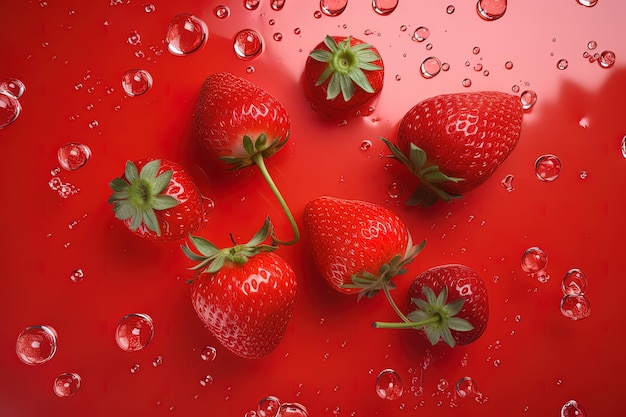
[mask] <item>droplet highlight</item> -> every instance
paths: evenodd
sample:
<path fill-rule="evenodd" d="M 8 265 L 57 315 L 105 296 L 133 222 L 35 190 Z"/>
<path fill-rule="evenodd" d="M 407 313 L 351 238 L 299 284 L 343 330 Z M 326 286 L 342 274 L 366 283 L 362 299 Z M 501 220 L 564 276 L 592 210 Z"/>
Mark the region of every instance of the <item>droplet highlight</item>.
<path fill-rule="evenodd" d="M 251 29 L 245 29 L 238 32 L 235 36 L 233 41 L 233 45 L 236 56 L 246 60 L 255 58 L 262 52 L 264 44 L 262 37 L 259 33 Z"/>
<path fill-rule="evenodd" d="M 74 373 L 63 373 L 56 377 L 53 384 L 53 391 L 58 397 L 65 398 L 73 396 L 79 389 L 81 385 L 81 378 L 78 374 Z"/>
<path fill-rule="evenodd" d="M 154 326 L 151 317 L 146 314 L 133 313 L 125 316 L 119 321 L 115 334 L 115 339 L 119 347 L 126 352 L 132 352 L 140 350 L 146 347 L 151 341 L 154 335 Z"/>
<path fill-rule="evenodd" d="M 592 7 L 596 5 L 598 1 L 599 0 L 577 0 L 577 3 L 583 6 L 588 7 Z"/>
<path fill-rule="evenodd" d="M 546 154 L 541 156 L 536 160 L 535 165 L 535 173 L 537 178 L 542 181 L 547 182 L 551 182 L 557 179 L 559 176 L 562 168 L 560 159 L 556 156 L 551 154 Z"/>
<path fill-rule="evenodd" d="M 152 87 L 153 81 L 151 74 L 147 70 L 141 69 L 130 69 L 123 74 L 122 79 L 122 86 L 126 94 L 131 97 L 143 95 Z"/>
<path fill-rule="evenodd" d="M 514 175 L 512 174 L 507 174 L 501 182 L 501 184 L 507 192 L 512 192 L 514 189 L 513 185 Z"/>
<path fill-rule="evenodd" d="M 401 379 L 397 372 L 391 369 L 385 369 L 379 373 L 376 379 L 375 389 L 378 396 L 383 399 L 392 401 L 401 397 L 403 393 L 403 384 Z"/>
<path fill-rule="evenodd" d="M 185 13 L 181 13 L 172 18 L 168 27 L 166 37 L 166 42 L 170 53 L 177 56 L 187 55 L 196 51 L 205 44 L 208 37 L 208 29 L 204 21 L 191 14 Z"/>
<path fill-rule="evenodd" d="M 467 376 L 462 378 L 456 383 L 455 390 L 457 394 L 460 398 L 470 398 L 476 396 L 478 392 L 477 383 L 470 377 Z"/>
<path fill-rule="evenodd" d="M 55 355 L 57 348 L 57 333 L 51 326 L 45 325 L 36 325 L 28 327 L 21 331 L 17 338 L 16 351 L 18 358 L 27 365 L 35 365 L 42 364 L 49 361 Z"/>
<path fill-rule="evenodd" d="M 277 11 L 279 11 L 283 9 L 286 0 L 271 0 L 271 6 L 272 10 Z"/>

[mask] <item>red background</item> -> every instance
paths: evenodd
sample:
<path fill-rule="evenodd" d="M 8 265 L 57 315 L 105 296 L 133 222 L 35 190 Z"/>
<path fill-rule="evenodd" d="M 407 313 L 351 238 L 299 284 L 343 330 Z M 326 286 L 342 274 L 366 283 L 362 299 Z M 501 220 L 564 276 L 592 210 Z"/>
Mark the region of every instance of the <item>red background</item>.
<path fill-rule="evenodd" d="M 388 16 L 376 15 L 368 1 L 351 1 L 342 16 L 314 18 L 320 2 L 287 0 L 282 11 L 274 11 L 267 0 L 255 11 L 245 10 L 242 1 L 151 1 L 156 10 L 147 14 L 141 1 L 111 5 L 109 0 L 1 2 L 0 78 L 16 77 L 26 85 L 20 118 L 0 132 L 4 199 L 2 220 L 4 273 L 0 290 L 0 414 L 9 416 L 212 415 L 242 416 L 268 394 L 306 405 L 311 416 L 496 415 L 556 415 L 567 400 L 576 399 L 593 416 L 609 415 L 621 405 L 621 379 L 626 370 L 617 317 L 621 294 L 625 199 L 622 182 L 626 169 L 620 146 L 625 133 L 626 76 L 622 2 L 602 0 L 590 9 L 572 0 L 511 2 L 504 17 L 491 23 L 478 18 L 473 1 L 404 1 Z M 110 211 L 108 182 L 122 172 L 125 160 L 149 156 L 173 159 L 189 170 L 204 195 L 216 203 L 201 234 L 220 245 L 229 244 L 229 232 L 242 241 L 250 237 L 269 213 L 282 237 L 291 233 L 278 205 L 255 168 L 232 174 L 208 168 L 191 141 L 192 113 L 203 78 L 224 69 L 246 77 L 273 93 L 288 108 L 293 125 L 290 143 L 266 163 L 301 226 L 303 205 L 318 194 L 366 200 L 390 207 L 407 223 L 415 240 L 427 239 L 429 243 L 392 294 L 401 301 L 413 277 L 430 266 L 463 262 L 481 274 L 489 289 L 491 316 L 485 335 L 473 344 L 453 349 L 429 349 L 413 332 L 371 329 L 370 322 L 395 318 L 382 296 L 356 303 L 356 298 L 334 292 L 314 271 L 306 233 L 299 244 L 278 250 L 296 269 L 300 296 L 283 342 L 271 356 L 253 361 L 240 359 L 223 349 L 197 319 L 189 300 L 189 264 L 177 244 L 150 244 L 129 233 Z M 425 209 L 403 206 L 414 183 L 401 166 L 382 156 L 387 153 L 378 136 L 393 138 L 399 118 L 418 101 L 440 93 L 486 90 L 511 92 L 514 85 L 537 92 L 537 104 L 525 113 L 520 144 L 489 181 L 462 200 Z M 300 79 L 307 54 L 326 34 L 354 35 L 376 45 L 386 64 L 385 86 L 372 115 L 347 120 L 346 126 L 323 122 L 304 101 Z M 186 11 L 206 21 L 210 33 L 205 47 L 183 58 L 170 54 L 163 41 L 170 18 Z M 44 322 L 58 331 L 58 353 L 49 363 L 25 366 L 15 354 L 15 341 L 22 328 Z M 587 274 L 592 313 L 586 320 L 573 321 L 560 314 L 561 281 L 567 269 L 579 267 Z M 69 141 L 88 144 L 93 156 L 82 169 L 57 174 L 80 190 L 65 200 L 49 187 L 58 148 Z M 154 318 L 155 337 L 145 350 L 129 353 L 118 349 L 113 334 L 121 316 L 142 312 Z M 258 30 L 266 40 L 263 53 L 251 62 L 238 59 L 233 53 L 231 37 L 243 27 Z M 519 265 L 524 249 L 539 245 L 549 256 L 547 284 L 528 276 Z M 381 400 L 374 391 L 376 375 L 385 368 L 395 369 L 404 381 L 405 394 L 396 401 Z M 150 71 L 155 84 L 145 95 L 127 98 L 121 86 L 121 75 L 132 67 Z M 544 153 L 556 154 L 564 165 L 560 177 L 550 184 L 536 179 L 533 162 Z M 64 372 L 77 372 L 83 384 L 74 397 L 58 398 L 52 391 L 53 378 Z M 454 384 L 465 375 L 475 380 L 484 402 L 454 398 Z M 428 80 L 419 75 L 419 64 L 430 55 L 450 64 L 450 70 Z M 617 64 L 606 70 L 582 55 L 608 49 L 616 52 Z M 428 26 L 431 36 L 425 43 L 413 42 L 409 36 L 418 26 Z M 201 361 L 200 352 L 207 344 L 218 348 L 214 362 Z M 217 4 L 229 5 L 231 16 L 220 21 L 212 12 Z M 387 189 L 395 181 L 403 188 L 399 198 L 390 198 Z M 508 193 L 500 182 L 508 174 L 514 175 L 514 190 Z M 76 268 L 84 270 L 84 281 L 75 284 L 68 276 Z M 141 34 L 141 45 L 132 46 L 126 41 L 132 30 Z M 203 388 L 198 380 L 210 373 L 214 384 Z M 423 395 L 411 392 L 422 374 Z M 570 63 L 564 71 L 555 65 L 563 57 Z M 373 142 L 369 151 L 359 149 L 364 139 Z M 156 356 L 163 356 L 163 366 L 151 366 Z M 586 49 L 590 40 L 598 42 L 596 51 Z M 490 75 L 472 69 L 479 62 Z M 473 81 L 468 89 L 460 84 L 465 77 Z M 451 15 L 445 12 L 449 3 L 457 8 Z"/>

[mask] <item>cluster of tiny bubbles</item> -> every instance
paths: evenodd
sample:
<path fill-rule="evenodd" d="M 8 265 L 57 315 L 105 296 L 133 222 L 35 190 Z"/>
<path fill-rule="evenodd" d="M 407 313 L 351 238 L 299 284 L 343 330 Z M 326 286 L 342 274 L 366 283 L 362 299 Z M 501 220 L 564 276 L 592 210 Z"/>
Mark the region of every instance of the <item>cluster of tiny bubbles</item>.
<path fill-rule="evenodd" d="M 513 185 L 514 175 L 512 174 L 508 174 L 502 179 L 501 184 L 507 192 L 512 192 L 514 189 Z"/>
<path fill-rule="evenodd" d="M 254 30 L 250 29 L 243 29 L 234 36 L 233 43 L 234 52 L 238 58 L 246 60 L 256 58 L 262 51 L 264 46 L 264 42 L 261 34 Z"/>
<path fill-rule="evenodd" d="M 421 26 L 416 29 L 415 29 L 411 35 L 411 39 L 417 42 L 422 42 L 429 38 L 430 34 L 430 30 L 427 27 Z"/>
<path fill-rule="evenodd" d="M 561 284 L 561 288 L 564 295 L 561 300 L 560 307 L 561 312 L 564 316 L 574 320 L 578 320 L 586 318 L 590 315 L 591 309 L 590 303 L 585 294 L 588 285 L 586 275 L 583 271 L 577 268 L 573 268 L 566 273 Z"/>
<path fill-rule="evenodd" d="M 20 80 L 13 78 L 8 78 L 0 81 L 0 129 L 5 128 L 16 120 L 21 112 L 21 106 L 19 99 L 23 94 L 25 90 L 25 86 Z"/>
<path fill-rule="evenodd" d="M 256 10 L 258 7 L 260 3 L 260 0 L 244 0 L 244 5 L 247 10 Z"/>
<path fill-rule="evenodd" d="M 79 374 L 73 373 L 62 373 L 56 377 L 53 383 L 53 390 L 56 395 L 61 398 L 70 397 L 74 395 L 79 389 L 81 385 L 81 378 Z"/>
<path fill-rule="evenodd" d="M 55 355 L 57 348 L 57 333 L 55 329 L 48 325 L 33 325 L 22 330 L 18 336 L 16 346 L 16 352 L 19 359 L 27 365 L 36 365 L 46 363 Z"/>
<path fill-rule="evenodd" d="M 228 6 L 224 5 L 218 5 L 214 8 L 213 12 L 215 16 L 219 19 L 225 19 L 229 17 L 230 15 L 230 10 Z"/>
<path fill-rule="evenodd" d="M 382 399 L 391 401 L 400 398 L 402 395 L 404 390 L 402 380 L 398 373 L 392 369 L 384 369 L 377 375 L 375 386 L 375 390 L 378 396 Z"/>
<path fill-rule="evenodd" d="M 442 64 L 440 60 L 436 57 L 428 57 L 420 64 L 420 73 L 424 78 L 429 79 L 434 77 L 439 74 L 442 68 Z"/>
<path fill-rule="evenodd" d="M 579 4 L 586 7 L 592 7 L 596 5 L 598 1 L 599 0 L 577 0 L 578 4 Z"/>
<path fill-rule="evenodd" d="M 132 352 L 140 350 L 146 347 L 151 341 L 154 335 L 154 325 L 151 317 L 146 314 L 138 313 L 133 313 L 123 317 L 118 323 L 115 334 L 115 339 L 119 347 L 126 352 Z"/>
<path fill-rule="evenodd" d="M 91 155 L 91 151 L 88 146 L 80 143 L 71 142 L 63 145 L 58 149 L 57 156 L 60 166 L 64 169 L 70 171 L 76 170 L 85 165 Z"/>
<path fill-rule="evenodd" d="M 181 13 L 172 18 L 167 29 L 165 40 L 169 50 L 173 55 L 182 56 L 190 54 L 201 48 L 206 42 L 209 35 L 207 26 L 203 20 L 189 13 Z"/>
<path fill-rule="evenodd" d="M 540 180 L 544 182 L 551 182 L 557 179 L 559 176 L 562 168 L 560 159 L 556 156 L 552 154 L 544 154 L 537 158 L 535 162 L 535 171 L 536 177 Z"/>
<path fill-rule="evenodd" d="M 525 90 L 520 96 L 521 104 L 522 102 L 522 107 L 525 111 L 530 109 L 536 104 L 537 100 L 537 95 L 534 91 L 530 90 Z"/>
<path fill-rule="evenodd" d="M 321 12 L 328 16 L 338 16 L 343 13 L 347 6 L 349 0 L 320 0 L 320 8 Z"/>
<path fill-rule="evenodd" d="M 54 176 L 50 180 L 48 184 L 51 190 L 58 192 L 59 196 L 63 198 L 67 198 L 79 192 L 79 189 L 73 185 L 69 183 L 64 183 L 60 177 L 56 176 L 57 171 L 52 171 Z"/>
<path fill-rule="evenodd" d="M 507 9 L 507 0 L 478 0 L 477 2 L 476 9 L 480 17 L 485 20 L 490 21 L 496 20 L 502 17 L 505 13 Z"/>
<path fill-rule="evenodd" d="M 575 400 L 568 400 L 562 407 L 560 413 L 560 417 L 586 417 L 587 415 L 586 411 L 582 405 Z"/>
<path fill-rule="evenodd" d="M 141 69 L 129 69 L 122 76 L 122 86 L 126 94 L 131 97 L 143 95 L 152 87 L 153 81 L 151 74 L 147 70 Z"/>
<path fill-rule="evenodd" d="M 398 5 L 398 0 L 372 0 L 372 7 L 375 12 L 380 15 L 389 15 L 395 10 Z"/>

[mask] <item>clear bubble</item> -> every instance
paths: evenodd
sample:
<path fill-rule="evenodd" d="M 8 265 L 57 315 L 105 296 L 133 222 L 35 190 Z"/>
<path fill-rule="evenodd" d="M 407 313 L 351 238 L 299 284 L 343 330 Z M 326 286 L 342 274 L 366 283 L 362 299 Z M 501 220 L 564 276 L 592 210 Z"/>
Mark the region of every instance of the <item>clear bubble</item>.
<path fill-rule="evenodd" d="M 512 174 L 507 174 L 501 182 L 501 184 L 505 189 L 508 192 L 512 192 L 514 189 L 513 185 L 514 175 Z"/>
<path fill-rule="evenodd" d="M 156 9 L 155 5 L 153 4 L 148 4 L 144 6 L 144 11 L 147 13 L 151 13 L 155 11 Z"/>
<path fill-rule="evenodd" d="M 332 16 L 337 16 L 344 12 L 348 4 L 348 0 L 320 0 L 320 9 L 325 15 Z"/>
<path fill-rule="evenodd" d="M 81 378 L 78 374 L 74 373 L 63 373 L 56 377 L 53 384 L 53 390 L 55 394 L 59 397 L 70 397 L 74 395 L 79 389 L 81 384 Z"/>
<path fill-rule="evenodd" d="M 590 302 L 589 301 L 584 294 L 568 294 L 563 297 L 561 301 L 560 308 L 561 311 L 564 316 L 573 320 L 580 320 L 589 317 L 591 310 Z"/>
<path fill-rule="evenodd" d="M 91 155 L 91 151 L 89 147 L 83 144 L 77 143 L 67 143 L 59 148 L 57 155 L 60 166 L 65 169 L 70 171 L 78 169 L 85 165 L 85 164 Z"/>
<path fill-rule="evenodd" d="M 455 6 L 453 5 L 448 5 L 446 9 L 446 13 L 449 14 L 453 14 L 455 10 Z"/>
<path fill-rule="evenodd" d="M 276 32 L 275 34 L 274 32 L 273 39 L 276 41 L 280 41 L 284 38 L 283 37 L 282 33 L 278 32 Z"/>
<path fill-rule="evenodd" d="M 448 71 L 450 68 L 450 64 L 446 62 L 445 62 L 441 64 L 441 70 L 444 71 Z"/>
<path fill-rule="evenodd" d="M 283 417 L 309 417 L 308 411 L 302 404 L 296 403 L 284 403 L 280 405 L 278 416 Z"/>
<path fill-rule="evenodd" d="M 587 47 L 590 50 L 594 50 L 597 46 L 597 42 L 593 40 L 592 40 L 588 42 Z"/>
<path fill-rule="evenodd" d="M 216 348 L 212 346 L 205 346 L 202 350 L 200 354 L 201 359 L 208 362 L 215 360 L 217 352 Z"/>
<path fill-rule="evenodd" d="M 476 63 L 473 68 L 475 70 L 473 71 L 479 72 L 483 70 L 483 65 L 480 63 Z"/>
<path fill-rule="evenodd" d="M 536 278 L 538 282 L 544 284 L 548 282 L 550 278 L 550 275 L 544 270 L 540 270 L 530 275 Z"/>
<path fill-rule="evenodd" d="M 371 148 L 372 144 L 373 143 L 369 140 L 363 140 L 360 145 L 360 150 L 365 151 L 369 150 Z"/>
<path fill-rule="evenodd" d="M 559 176 L 562 168 L 560 159 L 556 156 L 551 154 L 546 154 L 541 156 L 536 160 L 535 165 L 535 173 L 537 178 L 542 181 L 546 182 L 550 182 L 556 180 Z"/>
<path fill-rule="evenodd" d="M 135 365 L 131 366 L 130 371 L 133 375 L 134 374 L 140 371 L 141 368 L 139 364 L 133 364 Z"/>
<path fill-rule="evenodd" d="M 134 30 L 132 31 L 131 31 L 127 39 L 127 43 L 130 45 L 135 46 L 141 44 L 141 37 L 138 31 Z"/>
<path fill-rule="evenodd" d="M 129 352 L 137 351 L 146 347 L 151 341 L 154 335 L 154 326 L 151 317 L 146 314 L 135 313 L 124 316 L 119 322 L 115 334 L 115 339 L 119 347 L 123 350 Z"/>
<path fill-rule="evenodd" d="M 490 20 L 488 21 L 496 20 L 500 18 L 505 14 L 507 7 L 507 0 L 478 0 L 476 8 L 479 16 L 485 20 Z"/>
<path fill-rule="evenodd" d="M 220 19 L 225 19 L 229 17 L 230 15 L 230 10 L 228 6 L 224 5 L 219 5 L 214 8 L 213 12 L 216 17 Z"/>
<path fill-rule="evenodd" d="M 559 70 L 565 70 L 568 66 L 568 61 L 565 59 L 560 59 L 557 63 L 557 65 L 556 65 Z"/>
<path fill-rule="evenodd" d="M 321 11 L 317 10 L 313 13 L 314 18 L 319 19 L 323 16 L 323 13 Z"/>
<path fill-rule="evenodd" d="M 461 83 L 463 87 L 469 87 L 473 84 L 472 83 L 471 79 L 468 78 L 464 78 Z"/>
<path fill-rule="evenodd" d="M 577 295 L 585 293 L 587 289 L 588 283 L 586 275 L 583 271 L 577 268 L 571 268 L 565 275 L 561 284 L 561 287 L 564 295 Z"/>
<path fill-rule="evenodd" d="M 258 7 L 260 3 L 260 0 L 244 0 L 244 5 L 247 10 L 256 10 Z"/>
<path fill-rule="evenodd" d="M 276 397 L 272 396 L 268 396 L 259 401 L 257 408 L 257 415 L 260 417 L 277 417 L 281 405 L 280 400 Z"/>
<path fill-rule="evenodd" d="M 547 256 L 543 250 L 537 247 L 532 247 L 525 250 L 522 256 L 521 265 L 523 270 L 530 273 L 535 273 L 544 270 L 547 265 L 548 260 Z"/>
<path fill-rule="evenodd" d="M 152 363 L 154 367 L 158 367 L 162 365 L 163 365 L 163 358 L 162 356 L 158 356 L 154 358 Z"/>
<path fill-rule="evenodd" d="M 57 333 L 51 326 L 45 325 L 34 325 L 26 328 L 20 332 L 17 339 L 16 348 L 16 352 L 19 359 L 26 364 L 31 365 L 35 365 L 42 364 L 49 361 L 55 355 L 57 348 Z"/>
<path fill-rule="evenodd" d="M 395 182 L 393 182 L 388 185 L 387 190 L 389 197 L 395 199 L 399 197 L 401 195 L 402 191 L 402 187 L 399 183 Z"/>
<path fill-rule="evenodd" d="M 200 383 L 201 386 L 206 387 L 212 385 L 214 380 L 212 376 L 210 375 L 206 375 L 201 378 L 199 383 Z"/>
<path fill-rule="evenodd" d="M 285 0 L 271 0 L 271 6 L 272 10 L 279 11 L 283 9 L 285 2 Z"/>
<path fill-rule="evenodd" d="M 174 55 L 179 56 L 187 55 L 198 50 L 205 44 L 209 34 L 208 29 L 204 21 L 193 15 L 188 13 L 181 13 L 172 18 L 168 27 L 165 40 L 168 46 L 168 50 Z"/>
<path fill-rule="evenodd" d="M 420 68 L 420 73 L 424 78 L 429 79 L 435 77 L 441 70 L 441 62 L 438 58 L 434 57 L 428 57 L 421 63 Z"/>
<path fill-rule="evenodd" d="M 131 97 L 142 95 L 146 93 L 152 86 L 153 80 L 151 74 L 147 70 L 141 69 L 130 69 L 123 74 L 122 79 L 122 86 L 126 94 Z"/>
<path fill-rule="evenodd" d="M 426 27 L 422 26 L 420 26 L 413 32 L 412 37 L 413 40 L 418 42 L 422 42 L 429 38 L 430 34 L 430 30 Z"/>
<path fill-rule="evenodd" d="M 4 128 L 8 126 L 16 120 L 21 112 L 21 105 L 18 100 L 10 95 L 5 93 L 4 91 L 0 91 L 0 129 Z"/>
<path fill-rule="evenodd" d="M 82 269 L 78 268 L 78 269 L 73 270 L 70 275 L 70 279 L 74 282 L 77 283 L 82 281 L 84 277 L 84 273 Z"/>
<path fill-rule="evenodd" d="M 537 95 L 534 91 L 530 90 L 526 90 L 520 95 L 520 99 L 522 104 L 522 108 L 525 110 L 528 110 L 532 108 L 536 103 L 537 99 Z"/>
<path fill-rule="evenodd" d="M 262 52 L 264 44 L 261 34 L 251 29 L 245 29 L 238 32 L 235 36 L 233 42 L 234 51 L 237 56 L 242 59 L 252 59 L 259 55 Z"/>
<path fill-rule="evenodd" d="M 374 11 L 380 15 L 388 15 L 393 12 L 396 8 L 398 4 L 398 0 L 372 0 L 372 7 Z"/>
<path fill-rule="evenodd" d="M 577 0 L 578 4 L 582 5 L 586 7 L 592 7 L 596 5 L 598 1 L 599 0 Z"/>
<path fill-rule="evenodd" d="M 14 98 L 18 99 L 22 96 L 25 91 L 25 85 L 18 79 L 12 78 L 8 78 L 0 81 L 0 93 L 3 93 L 9 95 Z"/>
<path fill-rule="evenodd" d="M 561 407 L 560 417 L 587 417 L 586 411 L 581 404 L 574 400 L 569 400 Z"/>
<path fill-rule="evenodd" d="M 403 384 L 399 375 L 393 369 L 385 369 L 379 373 L 376 379 L 376 383 L 375 387 L 377 395 L 381 398 L 387 400 L 395 400 L 401 397 L 403 393 Z"/>
<path fill-rule="evenodd" d="M 612 67 L 615 63 L 616 59 L 614 51 L 606 50 L 601 53 L 599 58 L 598 61 L 599 65 L 604 68 L 608 68 Z"/>

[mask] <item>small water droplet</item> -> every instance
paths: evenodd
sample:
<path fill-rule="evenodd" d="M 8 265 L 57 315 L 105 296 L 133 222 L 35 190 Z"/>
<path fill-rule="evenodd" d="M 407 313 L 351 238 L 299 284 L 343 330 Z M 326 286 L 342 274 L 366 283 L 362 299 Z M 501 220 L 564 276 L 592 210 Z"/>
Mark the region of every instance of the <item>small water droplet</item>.
<path fill-rule="evenodd" d="M 135 46 L 141 44 L 141 37 L 138 31 L 134 30 L 132 31 L 131 31 L 127 39 L 127 43 L 130 45 Z"/>
<path fill-rule="evenodd" d="M 205 44 L 209 34 L 208 29 L 204 21 L 194 15 L 187 13 L 181 13 L 172 18 L 168 27 L 165 40 L 169 50 L 173 55 L 180 56 L 187 55 L 196 51 Z"/>
<path fill-rule="evenodd" d="M 535 165 L 535 173 L 538 179 L 545 182 L 550 182 L 555 180 L 559 177 L 561 170 L 561 163 L 560 159 L 556 156 L 551 154 L 546 154 L 541 156 L 536 160 Z"/>
<path fill-rule="evenodd" d="M 229 17 L 230 15 L 230 10 L 228 6 L 224 5 L 219 5 L 214 8 L 213 12 L 215 16 L 219 19 L 225 19 Z"/>
<path fill-rule="evenodd" d="M 399 375 L 393 369 L 385 369 L 379 373 L 376 379 L 376 385 L 375 387 L 377 395 L 381 398 L 387 400 L 395 400 L 401 397 L 403 392 L 403 384 Z"/>
<path fill-rule="evenodd" d="M 501 182 L 502 186 L 504 187 L 507 192 L 512 192 L 514 189 L 513 185 L 514 175 L 512 174 L 507 174 Z"/>
<path fill-rule="evenodd" d="M 550 275 L 545 270 L 541 270 L 531 275 L 534 276 L 536 278 L 539 283 L 544 284 L 548 282 L 550 278 Z"/>
<path fill-rule="evenodd" d="M 599 0 L 577 0 L 578 3 L 586 7 L 592 7 L 596 5 L 598 1 Z"/>
<path fill-rule="evenodd" d="M 372 144 L 373 143 L 369 140 L 364 140 L 361 142 L 360 149 L 360 150 L 365 151 L 369 150 L 371 148 Z"/>
<path fill-rule="evenodd" d="M 537 247 L 530 247 L 524 251 L 521 261 L 521 265 L 523 270 L 530 273 L 535 273 L 544 270 L 547 265 L 548 260 L 547 256 L 543 250 Z"/>
<path fill-rule="evenodd" d="M 587 45 L 587 48 L 590 50 L 594 50 L 597 46 L 597 42 L 594 40 L 590 40 Z"/>
<path fill-rule="evenodd" d="M 321 11 L 317 10 L 313 13 L 314 18 L 319 19 L 321 18 L 323 14 L 322 13 Z"/>
<path fill-rule="evenodd" d="M 153 80 L 151 74 L 147 70 L 139 69 L 130 69 L 123 74 L 122 79 L 122 86 L 126 94 L 131 97 L 138 96 L 146 93 L 152 86 Z"/>
<path fill-rule="evenodd" d="M 146 347 L 150 342 L 154 335 L 154 326 L 151 317 L 146 314 L 135 313 L 124 316 L 118 323 L 115 334 L 115 339 L 119 347 L 126 352 L 131 352 L 140 350 Z"/>
<path fill-rule="evenodd" d="M 272 10 L 277 11 L 279 11 L 283 9 L 286 0 L 271 0 L 271 6 Z"/>
<path fill-rule="evenodd" d="M 580 320 L 589 317 L 591 310 L 590 302 L 589 301 L 584 294 L 566 294 L 562 299 L 560 305 L 560 309 L 563 315 L 573 320 Z"/>
<path fill-rule="evenodd" d="M 259 55 L 262 52 L 264 44 L 261 34 L 251 29 L 244 29 L 237 33 L 234 38 L 233 43 L 235 54 L 242 59 L 252 59 Z"/>
<path fill-rule="evenodd" d="M 148 4 L 144 6 L 144 9 L 146 13 L 151 13 L 155 11 L 156 9 L 155 5 L 153 4 Z"/>
<path fill-rule="evenodd" d="M 615 63 L 616 59 L 614 51 L 606 50 L 601 53 L 599 58 L 598 61 L 599 65 L 604 68 L 611 68 Z"/>
<path fill-rule="evenodd" d="M 512 61 L 506 61 L 504 65 L 506 69 L 512 69 L 514 65 Z"/>
<path fill-rule="evenodd" d="M 587 417 L 586 411 L 581 404 L 574 400 L 569 400 L 561 407 L 560 417 Z"/>
<path fill-rule="evenodd" d="M 337 16 L 344 12 L 348 4 L 348 0 L 320 0 L 320 10 L 325 14 L 329 16 Z"/>
<path fill-rule="evenodd" d="M 476 63 L 478 64 L 475 64 L 473 68 L 475 70 L 473 71 L 479 72 L 483 70 L 483 65 L 480 63 Z"/>
<path fill-rule="evenodd" d="M 402 188 L 400 184 L 396 182 L 393 182 L 388 185 L 387 190 L 389 197 L 394 199 L 398 198 L 401 194 L 402 192 Z"/>
<path fill-rule="evenodd" d="M 472 51 L 473 54 L 476 55 L 480 53 L 480 48 L 481 47 L 475 46 Z"/>
<path fill-rule="evenodd" d="M 375 12 L 381 15 L 388 15 L 393 12 L 396 8 L 398 4 L 398 0 L 372 0 L 372 7 Z"/>
<path fill-rule="evenodd" d="M 565 59 L 560 59 L 557 63 L 557 68 L 560 70 L 565 70 L 568 66 L 568 61 Z"/>
<path fill-rule="evenodd" d="M 84 277 L 84 273 L 82 269 L 78 268 L 78 269 L 73 270 L 70 275 L 70 279 L 74 282 L 77 283 L 82 281 Z"/>
<path fill-rule="evenodd" d="M 476 383 L 471 377 L 467 376 L 460 379 L 456 384 L 455 389 L 458 396 L 462 398 L 470 398 L 474 396 L 478 393 L 478 389 Z"/>
<path fill-rule="evenodd" d="M 449 14 L 453 14 L 455 10 L 455 6 L 453 5 L 448 5 L 446 9 L 446 13 Z"/>
<path fill-rule="evenodd" d="M 257 415 L 260 417 L 276 417 L 280 408 L 280 400 L 276 397 L 272 396 L 268 396 L 259 401 L 257 408 Z"/>
<path fill-rule="evenodd" d="M 22 96 L 25 91 L 25 85 L 18 79 L 12 78 L 8 78 L 0 81 L 0 92 L 8 95 L 14 98 L 14 99 L 18 99 Z"/>
<path fill-rule="evenodd" d="M 284 38 L 283 37 L 282 33 L 278 32 L 276 33 L 274 33 L 273 38 L 276 41 L 280 41 Z"/>
<path fill-rule="evenodd" d="M 588 177 L 588 172 L 584 170 L 579 173 L 579 177 L 584 180 L 585 179 Z"/>
<path fill-rule="evenodd" d="M 588 283 L 586 275 L 583 271 L 577 268 L 571 268 L 565 275 L 561 284 L 561 287 L 564 295 L 577 295 L 585 293 L 587 289 Z"/>
<path fill-rule="evenodd" d="M 139 364 L 133 364 L 135 365 L 131 366 L 130 371 L 133 375 L 134 374 L 138 372 L 139 372 L 140 368 L 141 368 Z"/>
<path fill-rule="evenodd" d="M 31 365 L 35 365 L 42 364 L 49 361 L 55 355 L 57 348 L 57 333 L 53 327 L 46 325 L 34 325 L 26 328 L 20 332 L 17 339 L 16 348 L 16 352 L 19 359 L 26 364 Z"/>
<path fill-rule="evenodd" d="M 511 88 L 511 91 L 515 93 L 519 93 L 520 89 L 521 88 L 517 85 L 513 85 Z"/>
<path fill-rule="evenodd" d="M 21 112 L 21 105 L 19 101 L 15 98 L 10 95 L 5 93 L 4 91 L 0 91 L 0 129 L 4 128 L 8 126 L 16 120 Z"/>
<path fill-rule="evenodd" d="M 258 7 L 260 3 L 260 0 L 244 0 L 244 5 L 247 10 L 256 10 Z"/>
<path fill-rule="evenodd" d="M 89 147 L 83 144 L 77 143 L 69 143 L 60 147 L 57 153 L 58 161 L 61 167 L 70 171 L 78 169 L 85 165 L 91 155 L 91 151 Z"/>
<path fill-rule="evenodd" d="M 532 108 L 536 103 L 537 99 L 537 95 L 534 91 L 530 90 L 526 90 L 520 95 L 520 99 L 522 104 L 522 108 L 525 110 L 528 110 Z"/>
<path fill-rule="evenodd" d="M 205 346 L 202 350 L 200 354 L 201 359 L 208 362 L 215 360 L 217 353 L 217 349 L 212 346 Z"/>
<path fill-rule="evenodd" d="M 448 71 L 450 68 L 450 64 L 446 62 L 445 62 L 441 64 L 441 70 L 444 71 Z"/>
<path fill-rule="evenodd" d="M 79 389 L 81 384 L 81 378 L 78 374 L 74 373 L 63 373 L 56 377 L 53 384 L 53 390 L 55 394 L 59 397 L 70 397 L 74 395 Z"/>
<path fill-rule="evenodd" d="M 429 38 L 430 34 L 430 30 L 426 27 L 422 26 L 420 26 L 412 33 L 411 38 L 413 40 L 417 42 L 422 42 Z"/>
<path fill-rule="evenodd" d="M 469 87 L 473 84 L 472 83 L 471 79 L 468 78 L 464 78 L 461 83 L 463 87 Z"/>
<path fill-rule="evenodd" d="M 420 73 L 424 78 L 429 79 L 435 77 L 441 70 L 441 62 L 438 58 L 434 57 L 428 57 L 421 63 L 420 68 Z"/>
<path fill-rule="evenodd" d="M 162 365 L 163 365 L 163 358 L 162 356 L 158 356 L 154 358 L 152 363 L 154 367 L 158 367 Z"/>
<path fill-rule="evenodd" d="M 479 16 L 485 20 L 491 21 L 496 20 L 502 17 L 505 13 L 507 9 L 507 0 L 478 0 L 476 8 Z"/>
<path fill-rule="evenodd" d="M 206 375 L 202 377 L 199 382 L 201 386 L 206 387 L 211 386 L 214 380 L 212 376 L 210 375 Z"/>

